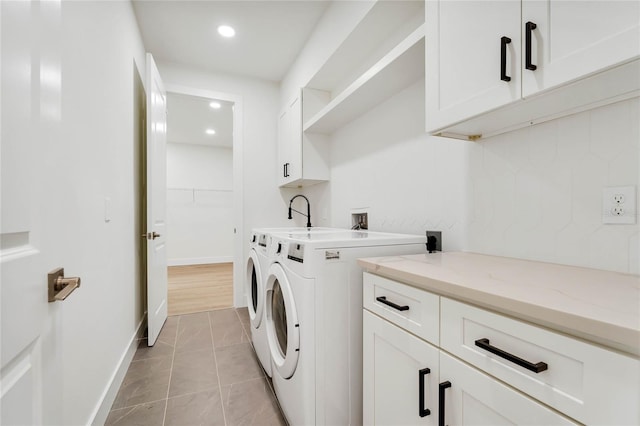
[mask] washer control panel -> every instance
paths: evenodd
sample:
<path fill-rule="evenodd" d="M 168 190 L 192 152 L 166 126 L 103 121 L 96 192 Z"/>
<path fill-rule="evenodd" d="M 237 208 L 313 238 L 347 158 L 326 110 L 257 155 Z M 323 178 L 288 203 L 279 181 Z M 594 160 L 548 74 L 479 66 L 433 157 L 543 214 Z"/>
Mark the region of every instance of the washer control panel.
<path fill-rule="evenodd" d="M 304 262 L 304 245 L 302 244 L 294 243 L 290 243 L 288 249 L 288 253 L 287 258 L 294 261 L 302 263 Z"/>

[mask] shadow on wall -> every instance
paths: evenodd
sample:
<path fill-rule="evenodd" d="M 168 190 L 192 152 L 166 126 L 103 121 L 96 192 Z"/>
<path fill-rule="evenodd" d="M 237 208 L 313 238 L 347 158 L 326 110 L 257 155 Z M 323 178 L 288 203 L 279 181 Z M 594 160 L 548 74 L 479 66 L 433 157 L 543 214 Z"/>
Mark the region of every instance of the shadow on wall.
<path fill-rule="evenodd" d="M 424 93 L 424 89 L 418 91 L 418 87 L 424 88 L 424 81 L 420 80 L 387 100 L 375 108 L 338 130 L 331 138 L 331 167 L 338 166 L 377 152 L 393 148 L 399 144 L 425 136 L 424 117 L 424 101 L 423 97 L 414 96 L 413 93 Z M 333 142 L 339 139 L 339 143 Z M 412 155 L 408 151 L 406 155 Z"/>

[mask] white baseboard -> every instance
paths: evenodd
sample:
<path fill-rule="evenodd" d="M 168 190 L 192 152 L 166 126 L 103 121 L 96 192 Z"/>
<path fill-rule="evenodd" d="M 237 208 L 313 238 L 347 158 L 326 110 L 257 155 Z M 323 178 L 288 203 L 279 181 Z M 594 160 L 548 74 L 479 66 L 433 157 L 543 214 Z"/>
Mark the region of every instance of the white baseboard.
<path fill-rule="evenodd" d="M 233 262 L 233 256 L 218 256 L 216 257 L 188 258 L 182 258 L 168 259 L 167 264 L 171 266 L 198 265 L 203 264 L 228 263 Z"/>
<path fill-rule="evenodd" d="M 137 349 L 139 340 L 144 334 L 146 319 L 146 313 L 141 320 L 128 345 L 120 359 L 117 367 L 113 373 L 109 382 L 92 416 L 91 425 L 104 425 L 127 371 Z"/>

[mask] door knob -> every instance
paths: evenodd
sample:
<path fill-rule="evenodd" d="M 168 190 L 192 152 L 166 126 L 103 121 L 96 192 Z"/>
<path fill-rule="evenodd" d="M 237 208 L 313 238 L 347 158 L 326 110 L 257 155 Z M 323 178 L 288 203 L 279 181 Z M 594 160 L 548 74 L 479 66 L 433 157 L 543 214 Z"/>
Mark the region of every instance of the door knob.
<path fill-rule="evenodd" d="M 72 292 L 80 286 L 81 281 L 80 277 L 72 277 L 64 278 L 64 268 L 58 268 L 48 273 L 48 301 L 52 302 L 65 300 Z"/>

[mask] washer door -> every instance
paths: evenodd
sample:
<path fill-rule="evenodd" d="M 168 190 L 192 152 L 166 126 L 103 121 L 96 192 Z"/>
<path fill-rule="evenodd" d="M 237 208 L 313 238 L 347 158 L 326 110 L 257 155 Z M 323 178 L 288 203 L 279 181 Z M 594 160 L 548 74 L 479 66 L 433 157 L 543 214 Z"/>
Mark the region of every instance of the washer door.
<path fill-rule="evenodd" d="M 247 285 L 246 292 L 248 310 L 252 326 L 257 329 L 260 325 L 263 317 L 264 302 L 265 298 L 263 278 L 257 252 L 255 249 L 251 249 L 247 263 L 246 274 L 246 281 Z"/>
<path fill-rule="evenodd" d="M 268 341 L 274 367 L 283 378 L 287 379 L 291 377 L 295 371 L 298 362 L 299 352 L 299 325 L 295 302 L 289 280 L 280 264 L 275 263 L 271 265 L 266 283 L 266 321 Z"/>

